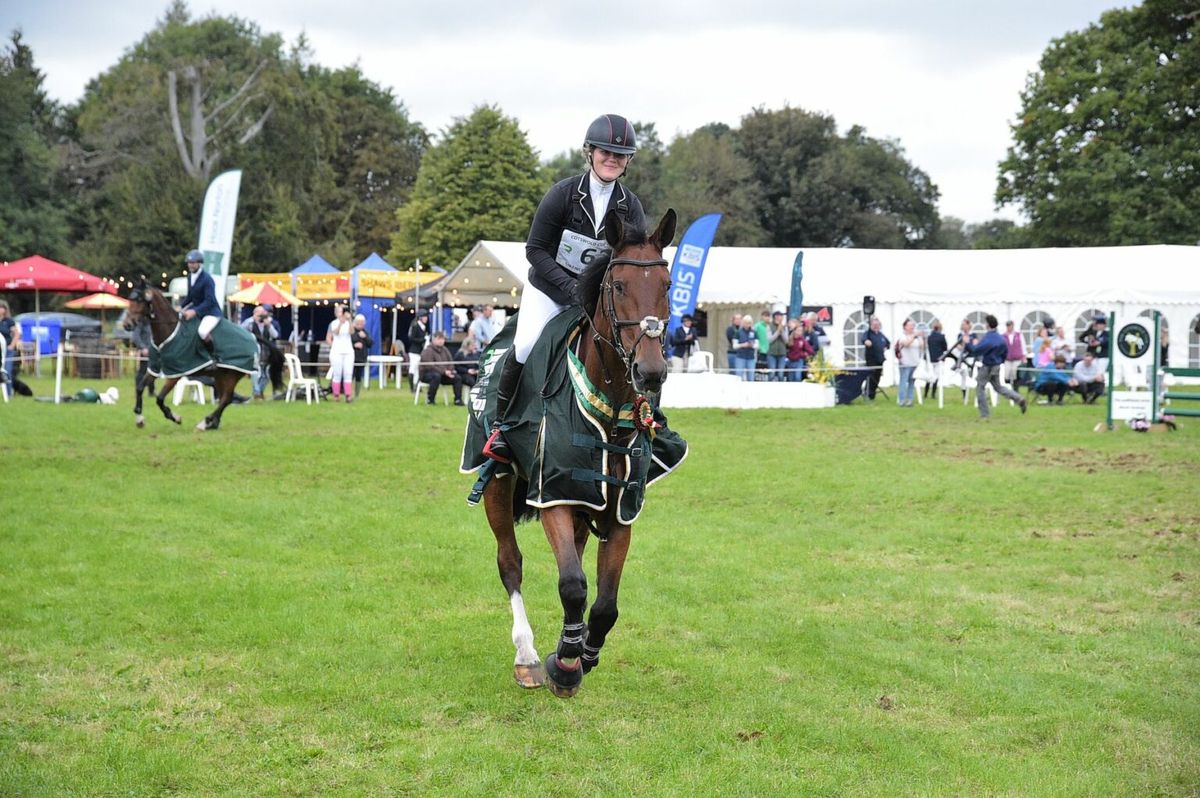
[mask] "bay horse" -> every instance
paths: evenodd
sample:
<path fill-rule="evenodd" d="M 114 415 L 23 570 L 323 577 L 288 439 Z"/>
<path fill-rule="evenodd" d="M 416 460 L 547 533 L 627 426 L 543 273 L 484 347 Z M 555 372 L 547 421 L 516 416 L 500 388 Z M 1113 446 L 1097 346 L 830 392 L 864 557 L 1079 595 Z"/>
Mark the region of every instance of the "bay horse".
<path fill-rule="evenodd" d="M 144 279 L 134 285 L 129 297 L 130 303 L 124 324 L 125 329 L 130 330 L 144 319 L 149 321 L 154 347 L 160 347 L 173 334 L 179 321 L 179 314 L 159 290 L 148 285 Z M 232 402 L 236 386 L 243 376 L 243 372 L 218 366 L 205 369 L 199 375 L 212 377 L 215 385 L 216 409 L 202 420 L 195 428 L 200 431 L 218 429 L 224 409 Z M 174 388 L 180 377 L 164 378 L 162 388 L 155 394 L 157 406 L 166 418 L 176 424 L 181 424 L 182 420 L 166 403 L 166 398 Z M 139 382 L 135 410 L 138 428 L 144 426 L 144 419 L 141 414 L 142 386 Z M 148 373 L 146 382 L 153 393 L 156 381 Z"/>
<path fill-rule="evenodd" d="M 572 697 L 581 687 L 583 676 L 599 664 L 599 653 L 618 616 L 618 589 L 631 539 L 631 525 L 619 523 L 615 491 L 602 512 L 571 505 L 543 507 L 538 514 L 559 569 L 558 589 L 564 615 L 558 646 L 541 665 L 522 597 L 522 556 L 515 534 L 515 522 L 525 517 L 524 495 L 515 495 L 519 478 L 490 479 L 482 495 L 487 518 L 496 539 L 498 572 L 510 601 L 513 618 L 512 638 L 515 646 L 514 677 L 521 687 L 535 688 L 545 683 L 557 697 Z M 677 214 L 669 209 L 653 233 L 627 228 L 614 211 L 606 216 L 606 237 L 612 257 L 597 259 L 579 278 L 579 297 L 590 322 L 590 335 L 585 329 L 578 354 L 590 382 L 605 392 L 615 408 L 642 399 L 642 393 L 658 394 L 668 371 L 660 337 L 665 331 L 669 312 L 670 272 L 662 251 L 674 238 Z M 583 619 L 589 589 L 581 561 L 590 532 L 599 538 L 596 562 L 597 593 L 586 624 Z M 617 427 L 615 418 L 606 435 L 606 444 L 629 447 L 639 430 Z M 626 478 L 624 457 L 610 459 L 611 475 L 618 480 Z"/>

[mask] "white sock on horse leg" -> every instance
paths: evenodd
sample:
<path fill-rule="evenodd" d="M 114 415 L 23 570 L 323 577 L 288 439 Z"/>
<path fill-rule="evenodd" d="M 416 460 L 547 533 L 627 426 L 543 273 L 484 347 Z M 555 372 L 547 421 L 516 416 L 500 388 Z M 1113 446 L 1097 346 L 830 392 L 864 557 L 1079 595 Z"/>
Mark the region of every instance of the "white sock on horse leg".
<path fill-rule="evenodd" d="M 527 617 L 522 596 L 519 591 L 513 593 L 510 598 L 513 617 L 512 640 L 516 648 L 515 665 L 530 665 L 539 661 L 534 644 L 533 633 Z"/>

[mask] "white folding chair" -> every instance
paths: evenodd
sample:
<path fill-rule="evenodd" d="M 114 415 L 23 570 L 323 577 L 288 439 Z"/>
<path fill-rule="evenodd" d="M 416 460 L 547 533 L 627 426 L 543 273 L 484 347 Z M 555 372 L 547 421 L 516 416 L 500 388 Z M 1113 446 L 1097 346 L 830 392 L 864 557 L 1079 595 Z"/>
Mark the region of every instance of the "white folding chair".
<path fill-rule="evenodd" d="M 7 372 L 7 344 L 0 338 L 0 394 L 6 404 L 10 401 L 10 394 L 12 389 Z"/>
<path fill-rule="evenodd" d="M 207 386 L 203 383 L 186 377 L 181 377 L 175 385 L 172 397 L 172 403 L 176 406 L 180 405 L 190 389 L 192 393 L 192 398 L 195 403 L 202 405 L 206 404 L 206 400 L 204 391 Z M 213 389 L 213 401 L 215 404 L 215 389 Z"/>
<path fill-rule="evenodd" d="M 945 391 L 948 386 L 961 388 L 963 398 L 963 403 L 967 404 L 970 393 L 974 388 L 974 384 L 971 380 L 967 368 L 955 368 L 956 361 L 949 358 L 944 358 L 939 364 L 941 370 L 937 386 L 938 406 L 944 409 L 944 401 Z"/>
<path fill-rule="evenodd" d="M 450 404 L 450 392 L 455 389 L 453 385 L 443 385 L 438 386 L 438 394 L 442 394 L 442 404 Z M 416 380 L 416 387 L 413 391 L 413 405 L 421 401 L 421 388 L 427 388 L 430 384 L 421 382 L 421 378 L 419 376 Z M 421 373 L 419 372 L 412 372 L 415 374 Z"/>
<path fill-rule="evenodd" d="M 318 381 L 314 378 L 304 377 L 299 357 L 292 353 L 285 353 L 284 356 L 289 378 L 284 401 L 290 402 L 294 400 L 298 390 L 302 390 L 306 398 L 306 404 L 310 404 L 314 401 L 320 402 L 320 393 Z"/>

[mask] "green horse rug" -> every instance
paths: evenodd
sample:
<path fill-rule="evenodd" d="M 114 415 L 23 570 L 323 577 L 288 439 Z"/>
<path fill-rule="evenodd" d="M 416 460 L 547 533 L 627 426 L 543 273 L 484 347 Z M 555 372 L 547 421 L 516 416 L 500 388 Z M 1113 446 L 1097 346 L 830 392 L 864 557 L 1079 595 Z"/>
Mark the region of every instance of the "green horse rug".
<path fill-rule="evenodd" d="M 505 437 L 514 455 L 512 464 L 498 464 L 481 454 L 489 434 L 496 405 L 497 365 L 511 347 L 516 327 L 515 314 L 482 354 L 479 380 L 470 393 L 469 411 L 460 471 L 473 474 L 487 467 L 468 501 L 476 504 L 489 477 L 514 473 L 527 483 L 526 504 L 538 508 L 569 504 L 601 511 L 616 500 L 618 522 L 632 525 L 640 513 L 646 489 L 678 467 L 688 454 L 687 442 L 667 426 L 665 416 L 656 408 L 636 408 L 644 417 L 636 424 L 633 404 L 615 408 L 610 398 L 589 381 L 578 353 L 587 322 L 582 309 L 574 306 L 551 320 L 528 358 L 506 420 Z M 607 443 L 606 432 L 615 422 L 617 427 L 635 434 L 632 443 L 618 446 Z M 623 459 L 625 479 L 614 478 L 614 457 Z"/>
<path fill-rule="evenodd" d="M 149 372 L 155 376 L 168 379 L 188 376 L 215 366 L 235 370 L 251 375 L 256 374 L 259 348 L 253 336 L 247 331 L 223 317 L 212 333 L 215 358 L 203 344 L 198 333 L 199 319 L 180 321 L 173 333 L 160 345 L 152 345 L 149 351 Z"/>

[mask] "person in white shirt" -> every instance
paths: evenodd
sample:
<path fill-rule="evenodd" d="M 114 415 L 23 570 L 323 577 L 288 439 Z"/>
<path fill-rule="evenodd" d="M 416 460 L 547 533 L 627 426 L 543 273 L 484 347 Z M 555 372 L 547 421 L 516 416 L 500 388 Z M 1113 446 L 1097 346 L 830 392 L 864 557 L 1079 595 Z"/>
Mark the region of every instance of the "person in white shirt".
<path fill-rule="evenodd" d="M 1093 404 L 1098 397 L 1103 395 L 1105 387 L 1105 376 L 1092 354 L 1089 350 L 1084 355 L 1083 359 L 1076 363 L 1068 384 L 1071 389 L 1081 394 L 1084 403 Z"/>

